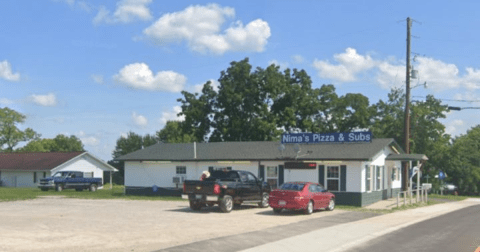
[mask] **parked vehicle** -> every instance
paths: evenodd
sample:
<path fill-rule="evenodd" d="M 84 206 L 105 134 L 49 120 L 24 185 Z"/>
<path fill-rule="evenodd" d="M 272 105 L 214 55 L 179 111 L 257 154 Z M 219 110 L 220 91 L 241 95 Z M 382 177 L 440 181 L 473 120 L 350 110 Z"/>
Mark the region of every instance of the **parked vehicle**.
<path fill-rule="evenodd" d="M 62 191 L 65 189 L 74 189 L 77 191 L 81 191 L 85 189 L 88 189 L 93 192 L 103 185 L 102 178 L 85 178 L 83 172 L 69 171 L 60 171 L 62 172 L 57 172 L 51 177 L 40 179 L 39 185 L 38 187 L 43 191 L 47 191 L 50 189 L 54 189 L 57 191 Z"/>
<path fill-rule="evenodd" d="M 182 198 L 189 200 L 191 209 L 195 210 L 199 210 L 206 205 L 211 206 L 218 204 L 222 212 L 230 212 L 234 205 L 238 206 L 243 203 L 256 203 L 263 208 L 268 207 L 268 196 L 271 190 L 270 186 L 265 182 L 257 178 L 251 173 L 247 171 L 223 170 L 218 170 L 212 172 L 208 178 L 204 178 L 203 181 L 197 180 L 188 180 L 184 181 Z"/>
<path fill-rule="evenodd" d="M 312 214 L 314 210 L 324 208 L 329 211 L 335 210 L 335 195 L 329 192 L 320 184 L 308 182 L 288 182 L 283 184 L 280 188 L 272 191 L 269 196 L 269 204 L 273 209 L 274 213 L 280 213 L 283 209 L 302 210 L 307 214 Z"/>

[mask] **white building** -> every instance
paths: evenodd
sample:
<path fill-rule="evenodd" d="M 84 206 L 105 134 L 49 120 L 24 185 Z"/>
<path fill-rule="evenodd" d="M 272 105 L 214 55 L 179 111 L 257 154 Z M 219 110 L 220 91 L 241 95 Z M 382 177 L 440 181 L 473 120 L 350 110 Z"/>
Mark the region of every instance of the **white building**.
<path fill-rule="evenodd" d="M 204 170 L 229 169 L 250 171 L 269 183 L 272 187 L 276 187 L 285 182 L 294 181 L 307 181 L 320 183 L 336 195 L 337 204 L 364 206 L 396 195 L 401 189 L 401 161 L 426 160 L 426 156 L 415 154 L 407 155 L 393 139 L 374 139 L 370 142 L 355 143 L 300 144 L 295 151 L 292 145 L 288 145 L 284 148 L 280 148 L 280 142 L 223 142 L 166 144 L 160 143 L 118 158 L 119 161 L 125 161 L 125 184 L 127 194 L 172 195 L 180 195 L 183 180 L 198 180 Z"/>
<path fill-rule="evenodd" d="M 40 179 L 50 176 L 59 171 L 76 171 L 83 172 L 88 176 L 98 178 L 102 178 L 103 183 L 104 171 L 113 172 L 118 170 L 87 152 L 52 152 L 42 153 L 38 152 L 24 153 L 13 153 L 0 153 L 0 178 L 1 186 L 12 187 L 37 187 Z"/>

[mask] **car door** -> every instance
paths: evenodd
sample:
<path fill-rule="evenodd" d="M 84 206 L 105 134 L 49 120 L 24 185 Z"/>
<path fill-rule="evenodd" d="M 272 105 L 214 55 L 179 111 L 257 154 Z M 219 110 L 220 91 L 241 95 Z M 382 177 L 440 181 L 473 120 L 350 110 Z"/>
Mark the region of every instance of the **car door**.
<path fill-rule="evenodd" d="M 251 173 L 249 172 L 247 172 L 247 176 L 249 187 L 248 192 L 249 190 L 249 200 L 260 200 L 262 199 L 262 195 L 261 186 L 258 182 L 257 178 Z"/>
<path fill-rule="evenodd" d="M 319 206 L 321 206 L 321 208 L 326 208 L 329 202 L 329 197 L 322 185 L 317 184 L 317 189 L 318 193 L 317 193 L 320 200 L 319 201 Z"/>
<path fill-rule="evenodd" d="M 307 197 L 312 200 L 313 200 L 314 204 L 314 208 L 318 208 L 319 200 L 318 195 L 316 193 L 317 189 L 315 184 L 309 184 L 308 187 Z"/>

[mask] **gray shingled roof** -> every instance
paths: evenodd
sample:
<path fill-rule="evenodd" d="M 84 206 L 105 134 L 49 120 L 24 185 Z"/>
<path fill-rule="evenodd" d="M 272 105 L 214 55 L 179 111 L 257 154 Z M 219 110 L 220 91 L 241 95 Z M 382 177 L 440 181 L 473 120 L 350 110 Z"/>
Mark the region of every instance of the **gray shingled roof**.
<path fill-rule="evenodd" d="M 428 158 L 426 155 L 422 154 L 391 154 L 385 159 L 388 160 L 405 161 L 409 161 L 428 160 Z"/>
<path fill-rule="evenodd" d="M 150 146 L 144 149 L 133 152 L 117 158 L 116 160 L 125 161 L 187 161 L 228 160 L 283 160 L 294 159 L 296 155 L 292 144 L 285 144 L 285 149 L 282 153 L 279 149 L 280 143 L 271 141 L 253 142 L 222 142 L 196 143 L 196 160 L 194 157 L 194 143 L 183 143 L 171 144 L 161 143 Z M 300 145 L 301 149 L 298 160 L 369 160 L 377 154 L 384 148 L 393 144 L 399 151 L 403 151 L 393 139 L 375 139 L 369 143 L 349 143 L 315 144 L 304 144 Z"/>

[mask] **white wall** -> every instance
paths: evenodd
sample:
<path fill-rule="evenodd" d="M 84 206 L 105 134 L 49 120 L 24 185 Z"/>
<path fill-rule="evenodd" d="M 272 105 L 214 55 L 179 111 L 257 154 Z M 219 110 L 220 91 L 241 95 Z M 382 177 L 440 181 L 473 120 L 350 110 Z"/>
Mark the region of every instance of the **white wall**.
<path fill-rule="evenodd" d="M 78 158 L 75 158 L 59 166 L 52 170 L 52 174 L 59 171 L 68 171 L 89 172 L 94 172 L 93 178 L 102 178 L 102 183 L 104 183 L 104 171 L 108 171 L 104 164 L 99 162 L 93 158 L 87 155 L 84 155 Z M 101 188 L 103 187 L 98 187 Z"/>
<path fill-rule="evenodd" d="M 178 176 L 183 176 L 189 180 L 199 180 L 203 171 L 208 171 L 208 167 L 232 167 L 233 170 L 240 170 L 249 171 L 258 177 L 258 162 L 244 162 L 240 163 L 230 162 L 174 162 L 169 163 L 155 162 L 125 161 L 125 186 L 140 187 L 150 187 L 154 185 L 161 187 L 176 187 L 176 185 L 173 181 L 173 177 Z M 176 166 L 186 166 L 186 175 L 176 175 Z"/>
<path fill-rule="evenodd" d="M 391 154 L 395 154 L 395 152 L 389 147 L 385 147 L 385 148 L 374 156 L 371 162 L 363 162 L 361 166 L 361 192 L 366 192 L 365 188 L 366 188 L 365 182 L 366 172 L 366 166 L 372 165 L 379 166 L 385 166 L 384 172 L 386 173 L 384 177 L 383 185 L 382 190 L 387 188 L 388 184 L 388 168 L 392 168 L 390 167 L 395 166 L 401 167 L 401 163 L 402 162 L 398 161 L 393 162 L 384 160 L 386 157 Z M 396 181 L 392 181 L 392 188 L 401 188 L 401 177 L 400 175 L 400 180 Z M 372 186 L 376 186 L 374 182 Z M 371 179 L 375 179 L 377 178 L 373 178 Z"/>
<path fill-rule="evenodd" d="M 1 171 L 0 180 L 1 178 L 2 182 L 3 186 L 10 187 L 37 187 L 40 179 L 43 178 L 43 172 L 25 171 Z M 37 175 L 37 181 L 38 182 L 34 183 L 34 173 L 38 174 Z M 50 172 L 46 172 L 46 176 L 50 176 Z"/>

